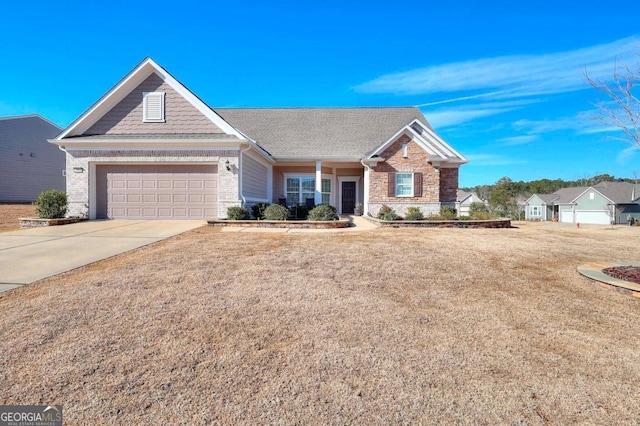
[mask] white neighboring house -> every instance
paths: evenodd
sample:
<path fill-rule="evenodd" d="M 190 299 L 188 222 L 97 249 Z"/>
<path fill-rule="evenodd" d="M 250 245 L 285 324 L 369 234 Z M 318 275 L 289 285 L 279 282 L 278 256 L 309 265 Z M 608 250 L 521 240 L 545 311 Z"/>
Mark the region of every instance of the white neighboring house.
<path fill-rule="evenodd" d="M 475 202 L 479 202 L 486 205 L 486 201 L 481 199 L 475 192 L 468 192 L 458 189 L 457 194 L 456 209 L 458 213 L 458 216 L 469 216 L 470 205 Z"/>
<path fill-rule="evenodd" d="M 564 223 L 601 224 L 605 225 L 613 223 L 625 224 L 630 217 L 640 221 L 640 185 L 636 185 L 626 182 L 603 182 L 590 187 L 563 188 L 552 194 L 534 194 L 526 201 L 526 220 L 550 220 L 554 218 Z"/>

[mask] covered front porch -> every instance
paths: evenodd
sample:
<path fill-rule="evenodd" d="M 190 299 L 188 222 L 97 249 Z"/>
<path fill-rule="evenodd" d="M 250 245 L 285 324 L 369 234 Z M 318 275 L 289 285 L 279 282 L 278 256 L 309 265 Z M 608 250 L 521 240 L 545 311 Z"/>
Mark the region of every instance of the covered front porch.
<path fill-rule="evenodd" d="M 308 205 L 329 204 L 334 206 L 339 214 L 353 214 L 356 204 L 365 204 L 364 167 L 358 161 L 321 161 L 294 161 L 284 162 L 278 161 L 273 167 L 273 203 L 285 203 L 289 207 L 302 204 Z"/>

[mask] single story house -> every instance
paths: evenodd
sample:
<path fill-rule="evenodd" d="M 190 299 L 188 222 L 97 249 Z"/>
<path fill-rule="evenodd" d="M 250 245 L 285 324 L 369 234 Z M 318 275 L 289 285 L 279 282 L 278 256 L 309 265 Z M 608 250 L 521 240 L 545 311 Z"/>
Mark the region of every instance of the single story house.
<path fill-rule="evenodd" d="M 602 182 L 590 187 L 584 187 L 564 188 L 552 194 L 534 194 L 527 200 L 526 209 L 526 220 L 549 220 L 556 217 L 559 222 L 570 223 L 597 224 L 625 224 L 630 216 L 640 221 L 640 185 L 624 182 Z"/>
<path fill-rule="evenodd" d="M 479 197 L 475 192 L 468 192 L 461 190 L 457 190 L 457 197 L 456 208 L 459 216 L 469 216 L 470 212 L 470 205 L 475 202 L 479 202 L 485 204 L 487 203 Z"/>
<path fill-rule="evenodd" d="M 383 204 L 389 204 L 401 215 L 410 206 L 417 206 L 426 214 L 437 213 L 443 204 L 455 206 L 459 167 L 468 161 L 438 136 L 418 108 L 211 108 L 153 60 L 146 58 L 55 138 L 50 141 L 66 153 L 66 167 L 69 215 L 92 218 L 167 219 L 195 218 L 199 219 L 224 218 L 230 206 L 249 207 L 258 202 L 295 204 L 311 202 L 315 204 L 328 203 L 336 207 L 339 213 L 353 213 L 356 203 L 361 203 L 365 213 L 375 215 Z"/>
<path fill-rule="evenodd" d="M 33 202 L 42 191 L 53 189 L 65 191 L 65 154 L 55 146 L 47 143 L 48 139 L 55 137 L 63 129 L 40 115 L 34 114 L 0 118 L 0 202 Z"/>

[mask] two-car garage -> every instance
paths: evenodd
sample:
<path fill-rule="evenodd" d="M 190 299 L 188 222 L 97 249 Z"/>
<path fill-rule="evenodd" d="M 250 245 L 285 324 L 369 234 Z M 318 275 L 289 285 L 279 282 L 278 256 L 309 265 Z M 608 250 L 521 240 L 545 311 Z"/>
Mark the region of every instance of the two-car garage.
<path fill-rule="evenodd" d="M 96 165 L 96 218 L 103 219 L 208 219 L 217 218 L 217 165 L 121 165 Z"/>

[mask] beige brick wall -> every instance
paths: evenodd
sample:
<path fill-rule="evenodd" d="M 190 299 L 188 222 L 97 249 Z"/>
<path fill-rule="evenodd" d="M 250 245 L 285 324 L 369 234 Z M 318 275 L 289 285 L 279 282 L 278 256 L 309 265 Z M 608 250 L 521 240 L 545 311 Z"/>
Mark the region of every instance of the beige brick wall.
<path fill-rule="evenodd" d="M 190 134 L 209 133 L 220 134 L 224 133 L 189 102 L 162 80 L 156 73 L 152 74 L 84 133 L 85 135 L 108 134 L 170 134 L 181 133 Z M 165 92 L 165 115 L 166 121 L 162 123 L 143 123 L 143 92 L 155 92 L 153 91 Z"/>
<path fill-rule="evenodd" d="M 69 207 L 67 217 L 88 217 L 89 213 L 91 174 L 91 164 L 142 164 L 147 163 L 151 164 L 218 163 L 218 217 L 226 217 L 227 207 L 241 205 L 238 183 L 238 151 L 232 150 L 156 150 L 152 151 L 130 150 L 97 151 L 89 150 L 68 150 L 66 161 L 67 191 Z M 228 159 L 231 171 L 227 171 L 225 163 Z M 83 168 L 82 172 L 74 172 L 74 168 Z"/>

